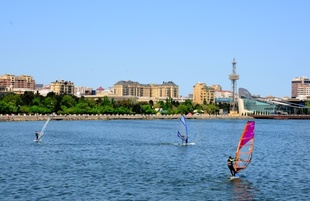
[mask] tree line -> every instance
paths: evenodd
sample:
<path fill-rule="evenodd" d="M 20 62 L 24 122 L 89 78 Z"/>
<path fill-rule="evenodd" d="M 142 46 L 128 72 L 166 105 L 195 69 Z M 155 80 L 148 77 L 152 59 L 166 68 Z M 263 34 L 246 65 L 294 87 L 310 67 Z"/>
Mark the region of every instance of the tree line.
<path fill-rule="evenodd" d="M 193 104 L 191 100 L 187 100 L 181 103 L 170 98 L 168 98 L 164 101 L 160 101 L 155 103 L 151 100 L 148 102 L 139 102 L 133 99 L 119 100 L 115 100 L 106 96 L 97 99 L 91 98 L 79 97 L 67 94 L 62 94 L 58 95 L 53 92 L 48 93 L 45 97 L 41 95 L 37 92 L 27 91 L 23 94 L 19 94 L 9 93 L 0 95 L 0 114 L 49 114 L 53 113 L 60 114 L 155 114 L 159 112 L 162 114 L 187 114 L 196 111 L 199 113 L 218 114 L 219 109 L 229 110 L 229 104 L 222 104 L 218 105 L 212 104 Z"/>

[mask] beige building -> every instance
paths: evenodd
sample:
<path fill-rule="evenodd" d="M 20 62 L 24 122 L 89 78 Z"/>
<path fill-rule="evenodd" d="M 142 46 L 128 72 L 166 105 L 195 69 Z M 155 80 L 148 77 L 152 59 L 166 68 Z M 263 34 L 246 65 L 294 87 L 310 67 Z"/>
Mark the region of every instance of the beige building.
<path fill-rule="evenodd" d="M 193 103 L 200 104 L 201 104 L 208 103 L 206 104 L 214 103 L 214 95 L 215 91 L 213 87 L 208 87 L 205 83 L 197 82 L 193 87 Z"/>
<path fill-rule="evenodd" d="M 35 88 L 35 80 L 31 77 L 33 76 L 24 75 L 18 76 L 7 74 L 3 74 L 5 75 L 0 76 L 0 86 L 4 86 L 8 88 L 12 88 L 27 89 L 34 90 Z"/>
<path fill-rule="evenodd" d="M 69 94 L 74 95 L 74 83 L 70 81 L 58 80 L 54 81 L 56 82 L 51 82 L 50 89 L 57 94 Z"/>
<path fill-rule="evenodd" d="M 298 77 L 293 79 L 291 83 L 292 88 L 291 89 L 291 97 L 294 98 L 298 97 L 299 96 L 310 96 L 310 81 L 307 77 L 303 76 L 304 77 Z"/>
<path fill-rule="evenodd" d="M 121 96 L 130 96 L 141 97 L 162 98 L 160 97 L 169 98 L 178 98 L 179 96 L 179 89 L 178 85 L 177 85 L 171 81 L 167 82 L 163 82 L 162 84 L 141 84 L 137 82 L 129 81 L 120 81 L 115 84 L 114 85 L 114 94 Z"/>
<path fill-rule="evenodd" d="M 211 85 L 210 87 L 214 88 L 214 90 L 215 92 L 220 91 L 222 91 L 222 86 L 217 84 L 215 85 Z"/>

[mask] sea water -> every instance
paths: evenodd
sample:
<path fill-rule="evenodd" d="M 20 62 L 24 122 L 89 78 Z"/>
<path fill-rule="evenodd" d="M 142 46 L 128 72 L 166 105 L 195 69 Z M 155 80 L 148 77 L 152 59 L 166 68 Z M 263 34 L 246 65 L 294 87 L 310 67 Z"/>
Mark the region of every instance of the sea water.
<path fill-rule="evenodd" d="M 228 156 L 234 156 L 239 138 L 247 120 L 222 120 L 188 120 L 189 140 L 191 146 L 181 146 L 181 141 L 177 136 L 179 120 L 129 120 L 85 121 L 50 121 L 45 134 L 41 142 L 34 142 L 36 130 L 40 130 L 45 122 L 41 121 L 31 122 L 0 122 L 0 200 L 135 200 L 260 200 L 310 200 L 310 194 L 310 145 L 310 122 L 306 120 L 256 120 L 255 141 L 252 162 L 245 171 L 239 173 L 241 179 L 229 180 L 229 170 L 226 165 Z"/>

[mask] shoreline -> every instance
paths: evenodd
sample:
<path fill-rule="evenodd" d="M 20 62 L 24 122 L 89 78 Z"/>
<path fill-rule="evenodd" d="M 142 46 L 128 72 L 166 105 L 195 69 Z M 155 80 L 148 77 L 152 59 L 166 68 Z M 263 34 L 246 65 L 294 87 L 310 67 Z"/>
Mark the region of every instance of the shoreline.
<path fill-rule="evenodd" d="M 255 119 L 267 119 L 284 120 L 288 119 L 291 120 L 308 120 L 310 119 L 310 115 L 250 115 Z"/>
<path fill-rule="evenodd" d="M 174 115 L 119 115 L 108 115 L 104 114 L 100 115 L 87 115 L 83 114 L 85 115 L 53 115 L 53 118 L 50 120 L 59 121 L 82 120 L 143 120 L 172 119 L 179 119 L 181 115 L 178 114 Z M 43 121 L 47 120 L 50 115 L 1 115 L 0 118 L 0 122 L 17 121 Z M 253 117 L 249 116 L 241 116 L 233 115 L 235 116 L 225 115 L 189 115 L 191 116 L 186 116 L 187 119 L 253 119 Z"/>

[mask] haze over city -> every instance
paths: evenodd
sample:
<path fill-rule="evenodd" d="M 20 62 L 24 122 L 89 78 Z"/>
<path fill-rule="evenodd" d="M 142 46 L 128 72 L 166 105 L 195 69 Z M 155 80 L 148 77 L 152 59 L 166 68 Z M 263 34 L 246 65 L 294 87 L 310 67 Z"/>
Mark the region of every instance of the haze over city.
<path fill-rule="evenodd" d="M 0 14 L 0 74 L 28 75 L 33 76 L 37 83 L 48 84 L 58 79 L 72 81 L 77 86 L 85 86 L 95 88 L 101 87 L 106 88 L 111 87 L 120 80 L 130 80 L 145 84 L 160 84 L 164 81 L 172 81 L 179 86 L 179 95 L 186 96 L 191 92 L 196 82 L 203 82 L 208 85 L 219 84 L 225 90 L 231 90 L 231 81 L 227 78 L 232 72 L 232 61 L 234 57 L 237 61 L 236 70 L 240 77 L 236 86 L 246 88 L 254 95 L 283 97 L 291 95 L 291 80 L 295 77 L 310 76 L 308 52 L 310 47 L 310 27 L 308 26 L 310 17 L 310 1 L 303 0 L 295 1 L 152 1 L 58 1 L 30 1 L 1 1 Z"/>

